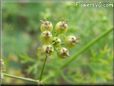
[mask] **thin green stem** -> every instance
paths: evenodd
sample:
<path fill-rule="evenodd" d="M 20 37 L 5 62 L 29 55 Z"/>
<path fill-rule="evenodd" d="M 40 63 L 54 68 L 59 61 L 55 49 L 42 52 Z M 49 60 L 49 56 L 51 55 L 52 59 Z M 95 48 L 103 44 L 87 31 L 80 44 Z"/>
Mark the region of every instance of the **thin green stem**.
<path fill-rule="evenodd" d="M 33 82 L 38 84 L 42 83 L 38 80 L 36 80 L 28 78 L 21 77 L 13 75 L 7 74 L 8 73 L 3 73 L 4 76 L 12 78 L 18 79 L 30 82 Z"/>
<path fill-rule="evenodd" d="M 41 81 L 42 79 L 43 73 L 45 66 L 48 55 L 46 53 L 46 57 L 44 61 L 43 67 L 41 71 L 40 78 Z"/>

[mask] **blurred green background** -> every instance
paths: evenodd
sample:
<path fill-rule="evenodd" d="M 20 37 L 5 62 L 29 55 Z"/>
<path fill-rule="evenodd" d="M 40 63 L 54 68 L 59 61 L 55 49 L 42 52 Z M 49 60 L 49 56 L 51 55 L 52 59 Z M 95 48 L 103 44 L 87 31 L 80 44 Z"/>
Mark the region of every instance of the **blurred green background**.
<path fill-rule="evenodd" d="M 63 2 L 53 2 L 49 1 L 51 2 L 40 2 L 36 3 L 34 2 L 26 3 L 16 2 L 12 3 L 8 2 L 2 3 L 2 14 L 3 34 L 2 38 L 3 44 L 3 53 L 4 57 L 3 58 L 5 62 L 5 72 L 14 75 L 32 78 L 35 79 L 39 79 L 39 77 L 45 56 L 40 56 L 42 55 L 38 54 L 37 48 L 40 47 L 40 42 L 39 37 L 41 32 L 40 31 L 40 20 L 45 18 L 50 21 L 55 25 L 58 21 L 65 20 L 68 22 L 69 28 L 67 34 L 74 34 L 79 36 L 80 38 L 80 43 L 75 47 L 70 50 L 70 55 L 72 56 L 74 54 L 92 40 L 96 38 L 96 37 L 112 27 L 113 22 L 113 13 L 112 15 L 113 8 L 111 7 L 99 7 L 101 8 L 93 7 L 81 7 L 80 5 L 74 6 L 76 5 L 69 1 Z M 113 58 L 112 54 L 113 52 L 112 33 L 109 34 L 111 35 L 108 35 L 96 43 L 95 45 L 88 49 L 69 65 L 64 69 L 63 70 L 59 70 L 60 74 L 58 76 L 56 73 L 58 68 L 71 57 L 69 57 L 66 59 L 62 59 L 60 58 L 55 54 L 48 58 L 44 72 L 43 79 L 47 85 L 52 83 L 55 84 L 87 84 L 93 83 L 91 84 L 106 83 L 112 83 L 113 81 Z M 10 84 L 23 84 L 30 83 L 32 82 L 27 82 L 11 78 L 5 77 L 3 83 Z M 53 74 L 53 77 L 49 77 L 52 76 Z"/>

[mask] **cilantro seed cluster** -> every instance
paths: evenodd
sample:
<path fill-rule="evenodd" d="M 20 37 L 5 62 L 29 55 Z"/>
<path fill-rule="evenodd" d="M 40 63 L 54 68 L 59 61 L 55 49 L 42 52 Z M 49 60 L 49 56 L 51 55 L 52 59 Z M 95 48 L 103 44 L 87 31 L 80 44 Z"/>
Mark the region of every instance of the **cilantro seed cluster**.
<path fill-rule="evenodd" d="M 46 54 L 50 55 L 54 52 L 56 51 L 58 56 L 62 58 L 65 58 L 69 56 L 69 49 L 67 48 L 70 48 L 74 46 L 75 46 L 75 44 L 79 42 L 78 38 L 77 37 L 73 35 L 65 36 L 66 37 L 63 41 L 61 38 L 60 34 L 62 34 L 66 33 L 68 29 L 68 25 L 65 21 L 61 21 L 56 24 L 54 28 L 53 29 L 53 25 L 50 21 L 44 20 L 46 21 L 41 21 L 41 27 L 40 25 L 41 33 L 41 41 L 43 45 L 42 44 L 42 48 L 41 48 L 43 53 Z M 56 32 L 57 33 L 53 33 L 52 35 L 52 31 Z M 63 46 L 66 45 L 67 45 L 67 47 Z M 58 35 L 55 35 L 56 34 Z"/>

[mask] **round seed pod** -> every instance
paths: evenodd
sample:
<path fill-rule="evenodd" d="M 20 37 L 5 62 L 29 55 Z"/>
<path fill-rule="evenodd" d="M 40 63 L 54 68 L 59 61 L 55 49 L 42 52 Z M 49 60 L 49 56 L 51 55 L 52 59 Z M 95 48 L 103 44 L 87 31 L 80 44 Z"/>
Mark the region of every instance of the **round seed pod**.
<path fill-rule="evenodd" d="M 78 38 L 72 35 L 71 35 L 66 38 L 66 42 L 68 46 L 68 47 L 72 47 L 76 45 L 76 43 L 80 42 L 79 41 Z"/>
<path fill-rule="evenodd" d="M 54 37 L 52 42 L 54 46 L 60 46 L 61 44 L 61 39 L 57 37 Z"/>
<path fill-rule="evenodd" d="M 45 45 L 46 44 L 47 44 L 51 42 L 52 40 L 52 33 L 49 31 L 45 31 L 41 33 L 41 39 Z"/>
<path fill-rule="evenodd" d="M 42 50 L 42 52 L 46 54 L 51 55 L 54 50 L 52 45 L 43 45 Z"/>
<path fill-rule="evenodd" d="M 42 23 L 40 27 L 40 28 L 42 32 L 45 31 L 52 31 L 53 27 L 52 23 L 49 21 L 41 21 Z"/>
<path fill-rule="evenodd" d="M 65 58 L 69 56 L 69 52 L 67 48 L 62 47 L 59 52 L 59 56 L 62 58 Z"/>
<path fill-rule="evenodd" d="M 68 27 L 67 23 L 65 21 L 61 21 L 57 23 L 55 27 L 55 28 L 58 33 L 62 33 L 67 31 Z"/>

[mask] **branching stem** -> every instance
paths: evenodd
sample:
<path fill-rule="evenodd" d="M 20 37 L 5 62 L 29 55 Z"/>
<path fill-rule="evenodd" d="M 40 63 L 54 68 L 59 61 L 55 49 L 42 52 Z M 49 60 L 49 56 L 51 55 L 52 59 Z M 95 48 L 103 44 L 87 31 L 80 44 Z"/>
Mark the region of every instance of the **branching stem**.
<path fill-rule="evenodd" d="M 5 73 L 3 73 L 4 76 L 12 78 L 18 79 L 30 82 L 34 82 L 35 83 L 40 84 L 40 81 L 39 80 L 35 80 L 30 78 L 26 78 L 13 75 Z"/>

